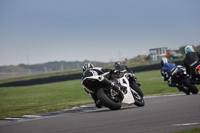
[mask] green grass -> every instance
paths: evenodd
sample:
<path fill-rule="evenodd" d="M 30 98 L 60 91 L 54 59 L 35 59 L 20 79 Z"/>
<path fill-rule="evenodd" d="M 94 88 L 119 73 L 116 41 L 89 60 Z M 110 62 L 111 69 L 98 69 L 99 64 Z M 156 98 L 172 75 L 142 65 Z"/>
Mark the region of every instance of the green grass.
<path fill-rule="evenodd" d="M 195 129 L 183 131 L 171 132 L 174 133 L 200 133 L 200 128 L 195 128 Z"/>
<path fill-rule="evenodd" d="M 0 90 L 0 118 L 2 118 L 14 116 L 19 116 L 27 114 L 31 114 L 42 113 L 50 112 L 58 110 L 61 110 L 84 104 L 91 103 L 92 101 L 90 98 L 87 94 L 83 89 L 81 85 L 80 80 L 73 80 L 73 81 L 54 83 L 42 85 L 29 86 L 25 87 L 1 87 Z"/>
<path fill-rule="evenodd" d="M 81 80 L 74 80 L 70 81 L 60 82 L 40 85 L 29 86 L 21 87 L 0 87 L 0 118 L 13 117 L 31 114 L 34 114 L 50 112 L 61 110 L 75 106 L 79 106 L 85 104 L 93 103 L 93 101 L 87 94 L 82 87 Z M 179 93 L 177 88 L 172 87 L 168 87 L 167 83 L 162 80 L 161 75 L 159 70 L 155 70 L 157 71 L 152 71 L 136 73 L 135 74 L 141 84 L 141 88 L 145 96 L 149 95 L 164 94 Z"/>

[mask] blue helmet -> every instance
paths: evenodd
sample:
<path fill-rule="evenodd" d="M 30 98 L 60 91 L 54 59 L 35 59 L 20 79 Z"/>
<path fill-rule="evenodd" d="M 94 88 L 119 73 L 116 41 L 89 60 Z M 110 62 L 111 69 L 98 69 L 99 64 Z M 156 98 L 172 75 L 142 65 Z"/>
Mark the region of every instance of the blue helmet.
<path fill-rule="evenodd" d="M 162 58 L 161 61 L 161 66 L 162 66 L 166 63 L 168 63 L 168 59 L 166 58 Z"/>
<path fill-rule="evenodd" d="M 194 50 L 193 46 L 189 45 L 188 44 L 185 48 L 185 53 L 192 52 L 194 52 Z"/>

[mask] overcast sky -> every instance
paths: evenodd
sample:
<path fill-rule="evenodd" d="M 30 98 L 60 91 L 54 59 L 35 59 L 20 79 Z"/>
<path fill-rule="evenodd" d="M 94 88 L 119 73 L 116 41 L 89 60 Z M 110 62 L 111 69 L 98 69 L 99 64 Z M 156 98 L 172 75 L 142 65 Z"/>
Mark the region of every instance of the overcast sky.
<path fill-rule="evenodd" d="M 17 65 L 21 63 L 30 64 L 43 63 L 51 61 L 82 61 L 86 59 L 93 61 L 101 61 L 105 62 L 114 61 L 121 59 L 134 57 L 140 54 L 149 54 L 149 49 L 160 47 L 167 47 L 170 49 L 176 49 L 187 44 L 200 45 L 200 0 L 0 0 L 0 65 Z"/>

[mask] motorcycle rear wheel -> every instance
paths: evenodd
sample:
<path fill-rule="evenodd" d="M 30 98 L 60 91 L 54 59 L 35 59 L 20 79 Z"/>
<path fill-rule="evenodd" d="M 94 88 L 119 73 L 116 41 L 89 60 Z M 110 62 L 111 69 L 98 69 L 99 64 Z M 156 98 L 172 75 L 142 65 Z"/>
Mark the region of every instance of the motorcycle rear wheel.
<path fill-rule="evenodd" d="M 184 88 L 182 84 L 181 86 L 179 86 L 177 87 L 179 91 L 181 91 L 185 93 L 186 95 L 190 95 L 190 91 L 189 90 Z"/>
<path fill-rule="evenodd" d="M 190 92 L 193 94 L 198 94 L 198 89 L 195 85 L 191 84 L 189 78 L 185 78 L 183 82 L 184 85 L 188 87 Z"/>
<path fill-rule="evenodd" d="M 112 99 L 109 92 L 106 91 L 102 88 L 101 88 L 97 90 L 97 95 L 98 99 L 102 102 L 105 107 L 107 107 L 112 110 L 117 110 L 121 108 L 122 102 L 119 98 L 117 101 L 112 100 Z"/>

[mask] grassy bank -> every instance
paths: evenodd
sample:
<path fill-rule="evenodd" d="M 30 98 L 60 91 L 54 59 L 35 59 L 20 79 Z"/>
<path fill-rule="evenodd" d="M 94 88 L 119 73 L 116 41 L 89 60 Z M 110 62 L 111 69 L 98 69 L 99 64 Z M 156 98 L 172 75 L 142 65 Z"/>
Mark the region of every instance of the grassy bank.
<path fill-rule="evenodd" d="M 46 84 L 22 87 L 0 87 L 0 118 L 12 117 L 24 115 L 51 112 L 58 110 L 61 110 L 75 106 L 83 105 L 84 104 L 93 103 L 93 101 L 87 94 L 83 89 L 81 84 L 81 80 L 72 80 L 74 81 L 69 81 Z M 138 77 L 138 81 L 142 84 L 141 88 L 144 94 L 145 95 L 164 94 L 175 93 L 179 93 L 177 88 L 168 87 L 166 82 L 162 81 L 161 74 L 160 76 L 160 71 L 150 71 L 148 72 L 142 72 L 134 74 Z"/>
<path fill-rule="evenodd" d="M 174 133 L 200 133 L 200 128 L 195 128 L 195 129 L 183 131 L 171 132 Z"/>

